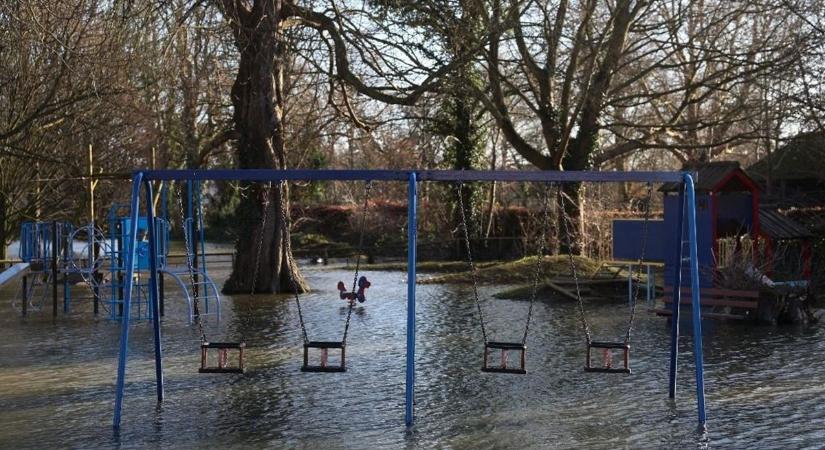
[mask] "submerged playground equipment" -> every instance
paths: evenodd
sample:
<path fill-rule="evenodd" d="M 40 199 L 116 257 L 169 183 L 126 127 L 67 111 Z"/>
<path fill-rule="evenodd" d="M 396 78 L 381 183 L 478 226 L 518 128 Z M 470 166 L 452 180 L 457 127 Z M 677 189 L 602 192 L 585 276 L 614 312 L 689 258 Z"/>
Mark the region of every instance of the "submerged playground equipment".
<path fill-rule="evenodd" d="M 679 186 L 678 201 L 680 205 L 676 235 L 680 237 L 672 250 L 678 264 L 673 273 L 675 301 L 672 310 L 669 377 L 669 398 L 675 398 L 677 373 L 680 302 L 682 276 L 689 276 L 690 284 L 698 423 L 701 428 L 706 427 L 699 278 L 696 238 L 696 206 L 693 178 L 690 173 L 682 172 L 490 171 L 392 170 L 155 170 L 134 172 L 132 180 L 131 215 L 124 235 L 126 241 L 124 299 L 113 424 L 116 429 L 120 427 L 125 388 L 126 364 L 128 357 L 129 324 L 132 300 L 135 295 L 135 262 L 139 256 L 136 250 L 139 233 L 138 216 L 142 192 L 146 201 L 149 279 L 147 287 L 152 311 L 158 311 L 160 261 L 158 256 L 154 215 L 152 181 L 180 181 L 227 180 L 261 182 L 278 182 L 294 180 L 387 181 L 408 182 L 408 230 L 407 327 L 405 411 L 405 422 L 408 427 L 414 424 L 414 414 L 416 315 L 416 290 L 417 186 L 419 182 L 458 182 L 491 181 L 532 182 L 555 184 L 586 182 L 606 183 L 617 182 L 674 183 Z M 152 314 L 157 400 L 164 400 L 163 357 L 159 314 Z M 588 335 L 586 353 L 587 361 L 585 368 L 590 367 L 591 349 L 611 350 L 616 343 L 592 342 Z M 523 359 L 527 345 L 522 342 L 517 349 Z M 485 351 L 495 347 L 485 340 Z M 629 345 L 622 344 L 625 360 Z M 523 361 L 516 373 L 522 373 Z M 685 244 L 689 250 L 685 256 Z"/>
<path fill-rule="evenodd" d="M 64 314 L 71 309 L 73 291 L 70 287 L 77 283 L 85 284 L 91 293 L 94 315 L 103 309 L 110 320 L 120 320 L 124 315 L 126 279 L 126 254 L 133 254 L 131 279 L 130 320 L 147 320 L 153 318 L 148 277 L 149 265 L 149 229 L 147 216 L 139 216 L 135 219 L 129 214 L 128 205 L 115 204 L 109 210 L 105 232 L 92 223 L 80 226 L 63 221 L 26 221 L 21 226 L 19 257 L 21 262 L 0 273 L 0 286 L 22 278 L 20 293 L 13 298 L 13 306 L 23 314 L 44 309 L 49 296 L 52 300 L 53 315 L 57 315 L 60 298 Z M 198 316 L 213 315 L 220 321 L 220 296 L 218 288 L 207 273 L 199 189 L 188 182 L 186 192 L 181 188 L 179 204 L 184 205 L 180 197 L 186 196 L 187 212 L 180 206 L 180 221 L 186 241 L 186 266 L 176 266 L 169 263 L 169 221 L 166 215 L 167 188 L 161 192 L 162 215 L 152 219 L 157 269 L 160 276 L 159 309 L 160 316 L 164 316 L 165 299 L 183 299 L 188 322 L 192 324 Z M 128 239 L 127 231 L 137 229 L 138 239 Z M 168 278 L 174 288 L 167 292 L 164 282 Z M 200 301 L 200 311 L 194 304 Z"/>

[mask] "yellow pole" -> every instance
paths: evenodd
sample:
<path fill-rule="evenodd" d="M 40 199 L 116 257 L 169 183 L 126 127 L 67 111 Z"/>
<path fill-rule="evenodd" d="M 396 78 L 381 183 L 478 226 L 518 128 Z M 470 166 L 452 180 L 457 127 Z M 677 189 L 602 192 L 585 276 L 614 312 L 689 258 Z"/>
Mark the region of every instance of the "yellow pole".
<path fill-rule="evenodd" d="M 94 179 L 93 152 L 93 145 L 89 143 L 88 150 L 88 172 L 89 180 L 88 178 L 89 204 L 89 214 L 90 224 L 95 224 L 95 212 L 94 197 L 95 183 Z"/>
<path fill-rule="evenodd" d="M 161 192 L 163 188 L 165 181 L 161 181 L 158 187 L 155 191 L 153 201 L 153 207 L 157 208 L 157 206 L 161 196 Z M 151 149 L 151 169 L 154 170 L 156 169 L 156 148 L 154 145 Z"/>

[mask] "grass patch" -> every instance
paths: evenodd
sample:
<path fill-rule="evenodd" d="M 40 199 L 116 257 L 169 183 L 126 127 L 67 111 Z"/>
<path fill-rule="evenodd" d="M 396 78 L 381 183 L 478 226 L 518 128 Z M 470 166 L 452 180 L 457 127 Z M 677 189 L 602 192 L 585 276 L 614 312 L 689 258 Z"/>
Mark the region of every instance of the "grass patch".
<path fill-rule="evenodd" d="M 417 272 L 428 273 L 454 273 L 467 271 L 468 265 L 466 261 L 425 261 L 417 263 L 416 268 Z M 362 264 L 363 270 L 384 271 L 407 271 L 407 261 L 399 261 L 397 262 L 392 262 L 369 264 Z M 478 269 L 494 266 L 502 263 L 498 262 L 481 262 L 475 264 Z"/>
<path fill-rule="evenodd" d="M 292 245 L 294 250 L 300 255 L 341 257 L 349 256 L 355 251 L 351 245 L 346 243 L 330 241 L 326 236 L 318 234 L 308 233 L 292 233 Z"/>
<path fill-rule="evenodd" d="M 292 240 L 294 241 L 294 245 L 309 247 L 314 247 L 330 245 L 331 241 L 325 236 L 320 234 L 308 233 L 292 233 Z"/>
<path fill-rule="evenodd" d="M 488 284 L 526 284 L 532 281 L 534 274 L 537 257 L 533 256 L 510 262 L 492 263 L 484 267 L 478 264 L 477 277 L 479 283 Z M 565 255 L 544 256 L 542 278 L 565 277 L 570 276 L 569 256 Z M 472 277 L 470 272 L 466 270 L 466 262 L 464 271 L 447 274 L 419 281 L 423 284 L 468 284 L 472 282 Z M 574 256 L 577 271 L 581 277 L 585 278 L 598 269 L 600 264 L 596 261 L 582 256 Z"/>

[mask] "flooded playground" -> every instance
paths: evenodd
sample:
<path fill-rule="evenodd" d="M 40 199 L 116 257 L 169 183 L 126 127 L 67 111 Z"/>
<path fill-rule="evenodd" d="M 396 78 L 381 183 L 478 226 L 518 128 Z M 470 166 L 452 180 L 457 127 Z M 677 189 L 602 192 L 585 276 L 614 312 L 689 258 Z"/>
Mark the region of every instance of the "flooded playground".
<path fill-rule="evenodd" d="M 572 302 L 547 300 L 537 303 L 528 345 L 527 376 L 487 374 L 479 372 L 482 341 L 469 286 L 419 285 L 415 426 L 410 432 L 404 427 L 405 275 L 400 272 L 372 272 L 373 285 L 368 302 L 354 310 L 348 342 L 348 372 L 335 374 L 301 373 L 301 336 L 294 302 L 288 297 L 225 297 L 222 324 L 207 323 L 206 333 L 213 339 L 243 337 L 248 346 L 246 375 L 198 375 L 198 333 L 175 310 L 171 293 L 163 329 L 167 399 L 159 406 L 155 399 L 151 328 L 147 322 L 133 324 L 122 429 L 116 434 L 111 430 L 119 324 L 92 316 L 88 302 L 77 302 L 72 312 L 53 320 L 48 310 L 23 319 L 6 304 L 0 328 L 0 448 L 94 447 L 377 448 L 701 448 L 818 448 L 825 437 L 825 370 L 821 363 L 825 334 L 820 327 L 793 328 L 717 326 L 706 331 L 705 354 L 709 432 L 698 433 L 689 336 L 683 339 L 677 402 L 667 399 L 668 330 L 663 319 L 640 311 L 632 343 L 632 376 L 582 373 L 584 345 Z M 349 270 L 307 268 L 306 273 L 315 290 L 302 301 L 310 339 L 339 339 L 347 310 L 336 297 L 335 284 L 352 276 Z M 521 332 L 528 302 L 493 300 L 493 289 L 482 291 L 490 335 L 503 339 L 516 339 Z M 622 333 L 628 306 L 618 303 L 588 309 L 596 336 Z"/>

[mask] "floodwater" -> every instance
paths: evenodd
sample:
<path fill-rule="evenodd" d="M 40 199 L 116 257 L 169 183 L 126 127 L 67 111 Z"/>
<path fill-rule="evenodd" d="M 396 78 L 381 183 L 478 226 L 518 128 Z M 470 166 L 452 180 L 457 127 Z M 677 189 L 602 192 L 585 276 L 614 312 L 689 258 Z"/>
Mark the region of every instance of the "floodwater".
<path fill-rule="evenodd" d="M 469 287 L 424 285 L 418 287 L 415 426 L 409 432 L 404 425 L 406 286 L 403 272 L 366 273 L 373 280 L 366 304 L 355 309 L 348 340 L 348 372 L 335 374 L 300 373 L 302 347 L 296 307 L 289 296 L 225 297 L 222 324 L 208 323 L 206 331 L 211 340 L 246 339 L 249 371 L 244 375 L 198 375 L 198 335 L 194 328 L 187 326 L 171 298 L 166 302 L 169 313 L 163 324 L 166 400 L 156 403 L 150 323 L 133 324 L 121 432 L 115 433 L 111 427 L 119 324 L 91 316 L 89 302 L 76 301 L 72 312 L 52 320 L 50 308 L 21 319 L 9 304 L 9 292 L 0 293 L 0 448 L 182 447 L 189 448 L 428 448 L 822 448 L 825 437 L 825 333 L 821 327 L 796 328 L 716 326 L 705 338 L 708 433 L 698 432 L 690 337 L 682 341 L 677 401 L 667 399 L 668 331 L 664 321 L 640 309 L 634 330 L 631 376 L 582 373 L 584 351 L 574 303 L 549 299 L 537 303 L 528 343 L 527 376 L 480 373 L 482 338 Z M 316 291 L 301 300 L 311 340 L 340 340 L 346 311 L 334 290 L 338 280 L 351 281 L 351 271 L 309 268 L 305 271 Z M 481 290 L 491 340 L 519 340 L 528 302 L 491 299 L 496 288 Z M 628 309 L 623 300 L 611 305 L 591 305 L 588 311 L 597 338 L 614 339 L 622 335 Z"/>

